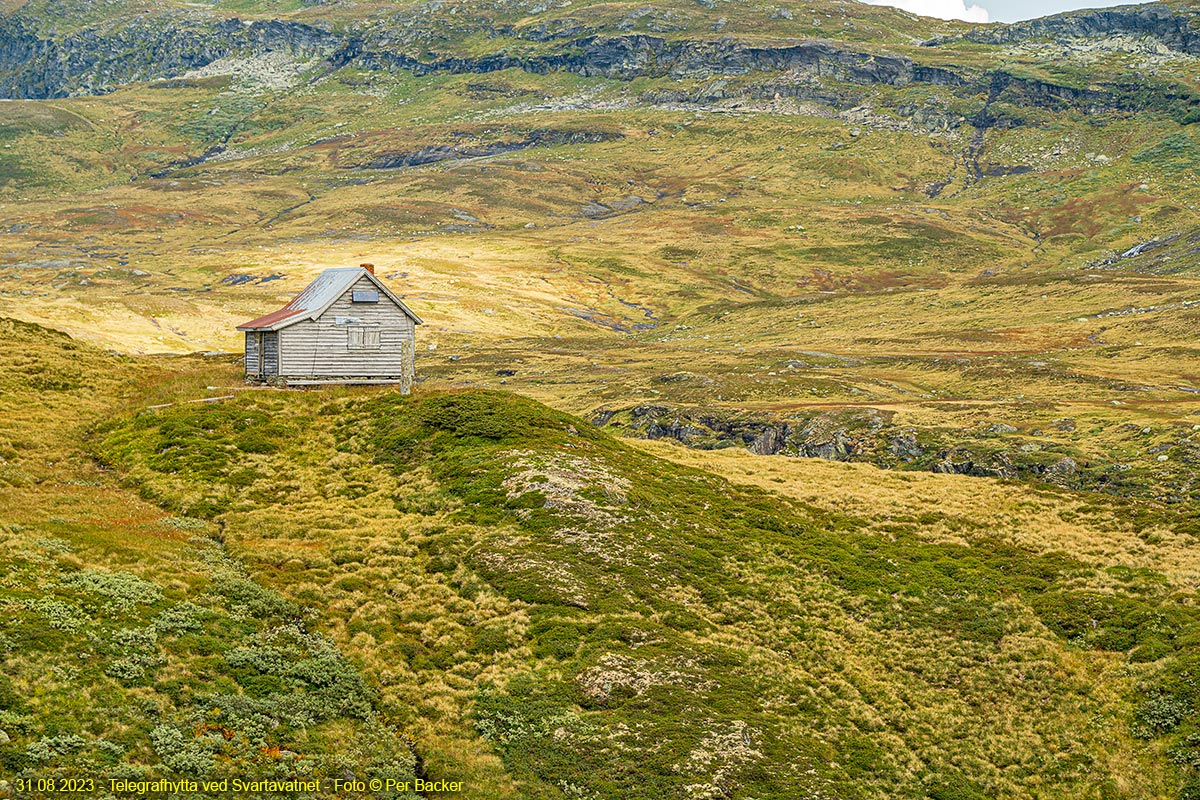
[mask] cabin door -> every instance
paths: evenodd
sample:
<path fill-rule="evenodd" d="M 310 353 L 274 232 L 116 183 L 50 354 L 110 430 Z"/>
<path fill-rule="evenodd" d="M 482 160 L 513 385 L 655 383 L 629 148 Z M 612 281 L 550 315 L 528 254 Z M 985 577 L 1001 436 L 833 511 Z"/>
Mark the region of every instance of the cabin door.
<path fill-rule="evenodd" d="M 261 341 L 260 354 L 260 374 L 266 376 L 279 375 L 279 332 L 263 332 Z"/>

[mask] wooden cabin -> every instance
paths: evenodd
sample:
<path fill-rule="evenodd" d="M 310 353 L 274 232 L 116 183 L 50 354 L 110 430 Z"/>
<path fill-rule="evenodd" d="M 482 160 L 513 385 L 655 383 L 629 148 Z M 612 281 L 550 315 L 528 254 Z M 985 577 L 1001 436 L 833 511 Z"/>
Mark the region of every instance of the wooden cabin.
<path fill-rule="evenodd" d="M 380 281 L 369 263 L 359 267 L 326 269 L 281 309 L 237 327 L 245 334 L 245 381 L 284 386 L 331 384 L 398 384 L 405 394 L 411 389 L 415 371 L 415 328 L 422 320 Z"/>

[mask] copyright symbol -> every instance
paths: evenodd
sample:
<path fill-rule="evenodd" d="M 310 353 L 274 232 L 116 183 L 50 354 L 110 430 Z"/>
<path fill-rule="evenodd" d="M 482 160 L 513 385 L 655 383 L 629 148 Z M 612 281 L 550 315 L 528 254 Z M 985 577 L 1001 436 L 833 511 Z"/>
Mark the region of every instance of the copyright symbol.
<path fill-rule="evenodd" d="M 382 781 L 379 779 L 372 779 L 369 783 L 370 789 L 374 791 L 379 791 L 382 787 Z"/>

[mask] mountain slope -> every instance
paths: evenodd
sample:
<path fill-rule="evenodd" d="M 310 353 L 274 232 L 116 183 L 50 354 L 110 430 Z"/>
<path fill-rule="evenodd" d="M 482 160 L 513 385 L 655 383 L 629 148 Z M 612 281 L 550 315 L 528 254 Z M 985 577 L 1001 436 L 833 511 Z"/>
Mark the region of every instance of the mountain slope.
<path fill-rule="evenodd" d="M 6 2 L 0 29 L 0 88 L 17 101 L 0 103 L 0 312 L 26 321 L 5 324 L 0 463 L 9 564 L 5 637 L 33 648 L 5 648 L 3 779 L 86 764 L 107 775 L 374 773 L 461 780 L 469 797 L 1192 797 L 1196 792 L 1195 604 L 1200 394 L 1195 8 L 1184 3 L 1080 12 L 1013 26 L 968 27 L 853 3 L 313 3 Z M 239 349 L 235 325 L 280 305 L 322 268 L 367 262 L 421 314 L 418 394 L 408 400 L 375 390 L 244 391 L 234 358 L 162 355 Z M 327 697 L 319 666 L 332 668 L 362 703 L 304 724 L 298 713 Z M 146 592 L 131 608 L 107 608 L 97 570 Z M 212 630 L 148 632 L 189 602 Z M 53 692 L 20 704 L 36 676 L 57 668 Z M 66 654 L 92 647 L 81 667 Z"/>
<path fill-rule="evenodd" d="M 1114 508 L 1083 493 L 1028 489 L 965 476 L 895 476 L 780 460 L 745 470 L 745 460 L 641 452 L 576 418 L 512 395 L 473 391 L 401 397 L 373 389 L 307 393 L 249 392 L 215 403 L 186 402 L 216 395 L 237 376 L 233 364 L 115 358 L 29 325 L 7 323 L 6 414 L 3 524 L 14 558 L 6 564 L 6 673 L 4 767 L 9 776 L 67 774 L 83 765 L 107 777 L 321 777 L 332 762 L 356 776 L 401 776 L 413 765 L 429 779 L 463 780 L 468 797 L 634 797 L 811 794 L 847 797 L 1091 797 L 1098 781 L 1120 796 L 1170 797 L 1191 778 L 1193 639 L 1200 623 L 1189 600 L 1197 566 L 1188 517 L 1140 500 Z M 293 718 L 326 691 L 369 704 L 297 726 Z M 87 445 L 155 507 L 132 497 L 79 451 L 79 423 L 88 426 Z M 829 501 L 912 484 L 886 503 Z M 51 668 L 51 690 L 32 696 L 25 687 Z M 1011 497 L 991 510 L 979 502 L 981 480 L 991 495 Z M 1028 533 L 1057 517 L 1069 535 Z M 67 664 L 62 652 L 88 654 Z"/>
<path fill-rule="evenodd" d="M 417 766 L 410 744 L 380 711 L 378 695 L 353 663 L 313 626 L 313 615 L 253 579 L 242 562 L 221 544 L 220 528 L 202 519 L 169 514 L 124 488 L 79 446 L 85 430 L 127 403 L 184 396 L 224 371 L 202 363 L 146 364 L 99 352 L 54 332 L 6 319 L 0 325 L 6 347 L 0 366 L 0 400 L 4 422 L 0 434 L 0 537 L 5 549 L 0 604 L 6 612 L 0 626 L 0 791 L 20 797 L 41 794 L 46 783 L 29 785 L 13 779 L 76 780 L 76 790 L 89 795 L 109 791 L 109 779 L 143 781 L 154 775 L 183 775 L 211 780 L 326 779 L 351 770 L 411 782 Z"/>
<path fill-rule="evenodd" d="M 451 739 L 468 755 L 479 738 L 498 751 L 523 797 L 793 796 L 924 797 L 957 790 L 961 796 L 1024 797 L 1039 786 L 1056 797 L 1089 796 L 1099 781 L 1133 796 L 1165 796 L 1171 780 L 1153 768 L 1133 736 L 1184 742 L 1189 728 L 1148 718 L 1154 701 L 1177 709 L 1192 701 L 1171 683 L 1191 667 L 1187 649 L 1200 623 L 1172 580 L 1152 570 L 1129 571 L 1122 554 L 1093 566 L 1051 547 L 1040 552 L 1003 542 L 983 523 L 960 529 L 954 543 L 928 537 L 933 514 L 870 531 L 878 509 L 861 516 L 833 513 L 641 454 L 572 418 L 509 395 L 470 392 L 419 396 L 241 397 L 239 416 L 261 409 L 290 429 L 297 444 L 259 463 L 249 478 L 235 462 L 200 476 L 160 457 L 180 428 L 209 429 L 208 446 L 222 448 L 225 434 L 204 420 L 217 412 L 179 407 L 108 429 L 100 446 L 105 458 L 129 470 L 146 494 L 200 513 L 218 512 L 227 541 L 256 561 L 259 572 L 286 594 L 347 614 L 333 629 L 383 680 L 385 697 L 412 699 L 418 743 Z M 467 718 L 440 715 L 447 702 L 469 710 Z M 1049 502 L 1065 514 L 1073 500 L 1065 494 Z M 442 767 L 450 776 L 462 768 L 452 753 Z M 1152 704 L 1130 711 L 1139 694 Z"/>

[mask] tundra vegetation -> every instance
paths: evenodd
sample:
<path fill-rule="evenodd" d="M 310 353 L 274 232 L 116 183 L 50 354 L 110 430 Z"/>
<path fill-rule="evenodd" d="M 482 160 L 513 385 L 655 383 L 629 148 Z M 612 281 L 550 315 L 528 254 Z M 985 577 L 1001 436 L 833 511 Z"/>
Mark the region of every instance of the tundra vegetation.
<path fill-rule="evenodd" d="M 423 4 L 30 0 L 0 9 L 0 88 L 17 102 L 0 103 L 0 427 L 0 781 L 33 776 L 450 779 L 470 798 L 1200 798 L 1200 511 L 1200 387 L 1196 105 L 1199 71 L 1193 6 L 1179 2 L 980 29 L 860 4 L 449 2 Z M 367 261 L 429 323 L 418 330 L 420 385 L 410 398 L 372 387 L 293 392 L 240 387 L 236 324 L 279 306 L 321 269 Z"/>

